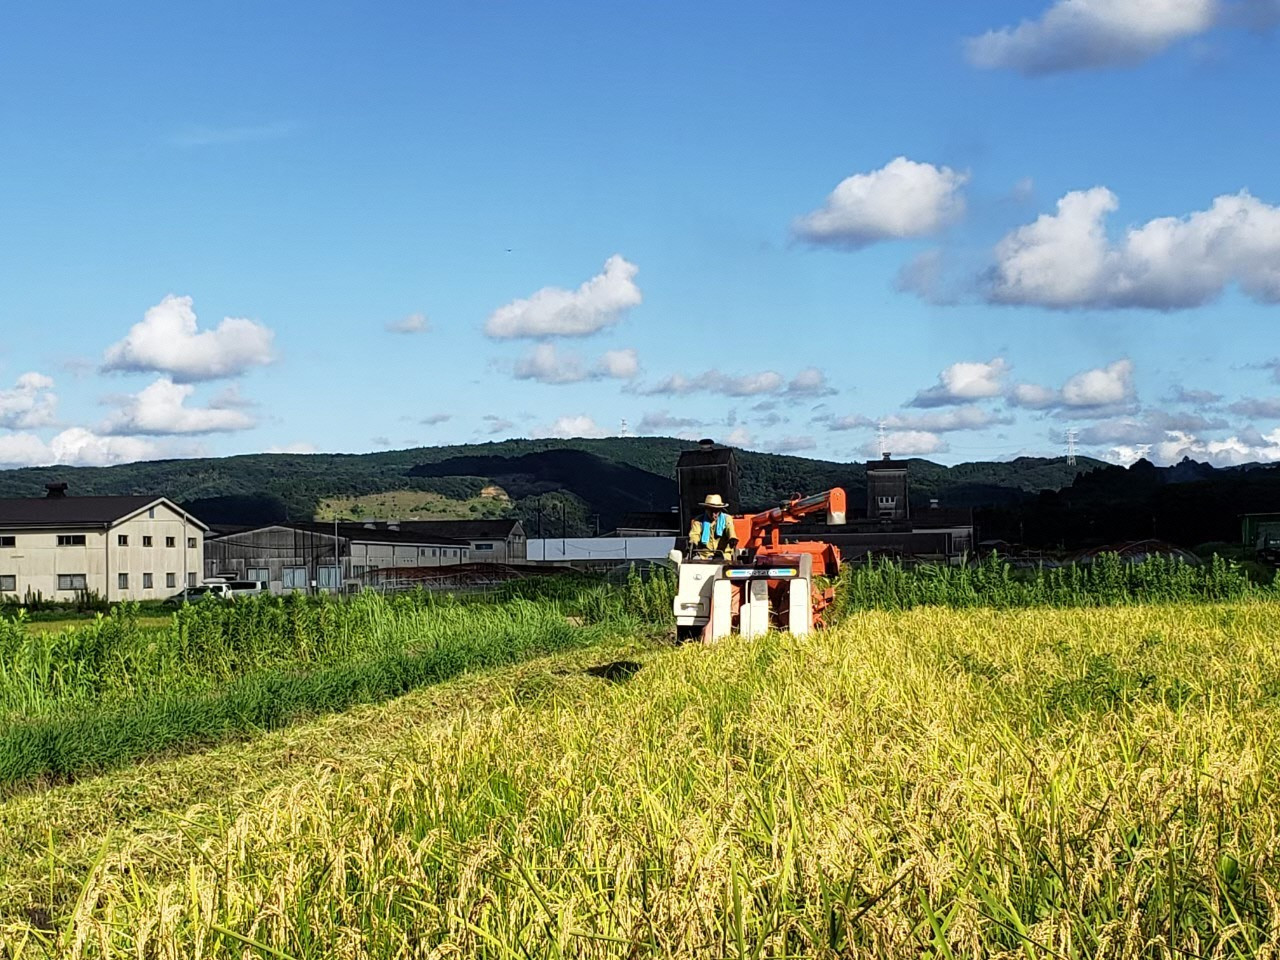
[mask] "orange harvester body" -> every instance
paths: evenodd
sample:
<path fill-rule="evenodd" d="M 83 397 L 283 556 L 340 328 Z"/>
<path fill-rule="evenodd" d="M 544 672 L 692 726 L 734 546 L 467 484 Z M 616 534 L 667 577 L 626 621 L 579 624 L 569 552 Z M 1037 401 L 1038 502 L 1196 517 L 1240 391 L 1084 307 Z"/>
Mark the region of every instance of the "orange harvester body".
<path fill-rule="evenodd" d="M 839 570 L 841 555 L 837 546 L 818 541 L 781 542 L 781 528 L 818 514 L 826 514 L 828 522 L 844 523 L 846 511 L 846 494 L 842 488 L 834 488 L 825 492 L 805 497 L 796 496 L 779 506 L 755 514 L 734 516 L 734 523 L 739 539 L 739 547 L 750 551 L 759 563 L 773 557 L 781 559 L 807 553 L 812 559 L 813 576 L 834 576 Z M 816 586 L 813 590 L 813 619 L 816 626 L 822 625 L 822 613 L 834 598 L 834 588 L 819 590 Z"/>

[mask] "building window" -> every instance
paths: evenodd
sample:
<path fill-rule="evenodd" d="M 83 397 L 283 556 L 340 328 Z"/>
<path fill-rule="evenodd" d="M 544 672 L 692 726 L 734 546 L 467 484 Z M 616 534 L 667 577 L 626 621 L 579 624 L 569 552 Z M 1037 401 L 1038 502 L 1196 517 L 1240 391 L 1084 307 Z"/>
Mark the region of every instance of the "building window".
<path fill-rule="evenodd" d="M 363 577 L 366 571 L 366 567 L 362 565 L 353 565 L 352 570 L 352 577 L 356 578 Z"/>
<path fill-rule="evenodd" d="M 306 566 L 285 566 L 282 572 L 282 585 L 285 590 L 305 590 L 308 586 Z"/>
<path fill-rule="evenodd" d="M 58 591 L 64 591 L 83 590 L 87 589 L 87 580 L 85 574 L 58 574 Z"/>
<path fill-rule="evenodd" d="M 16 583 L 16 575 L 0 575 L 0 594 L 12 593 L 16 593 L 17 588 Z"/>
<path fill-rule="evenodd" d="M 128 547 L 128 535 L 118 535 L 117 542 L 119 547 Z"/>
<path fill-rule="evenodd" d="M 438 549 L 433 547 L 430 554 L 434 557 L 438 556 Z"/>
<path fill-rule="evenodd" d="M 83 546 L 86 542 L 86 536 L 82 534 L 80 535 L 57 535 L 57 546 Z"/>
<path fill-rule="evenodd" d="M 16 536 L 0 536 L 0 548 L 13 548 L 16 544 Z"/>
<path fill-rule="evenodd" d="M 177 578 L 176 573 L 166 573 L 166 588 L 172 589 L 176 587 Z"/>
<path fill-rule="evenodd" d="M 490 551 L 494 550 L 494 543 L 477 543 L 473 545 L 475 550 L 479 552 Z"/>
<path fill-rule="evenodd" d="M 118 574 L 118 588 L 121 590 L 127 590 L 129 585 L 128 573 L 122 572 Z"/>
<path fill-rule="evenodd" d="M 153 589 L 153 573 L 143 573 L 143 581 L 142 585 L 144 590 L 148 590 Z"/>
<path fill-rule="evenodd" d="M 172 548 L 176 547 L 176 538 L 172 536 L 165 537 L 165 544 L 166 548 Z"/>
<path fill-rule="evenodd" d="M 247 570 L 247 579 L 259 582 L 269 582 L 270 578 L 270 572 L 269 568 L 263 567 L 249 567 Z"/>
<path fill-rule="evenodd" d="M 317 579 L 319 589 L 334 590 L 339 589 L 341 580 L 339 568 L 331 565 L 320 566 L 317 571 L 318 576 Z"/>
<path fill-rule="evenodd" d="M 187 584 L 189 587 L 193 587 L 197 585 L 197 574 L 193 571 L 187 573 Z"/>
<path fill-rule="evenodd" d="M 144 535 L 142 539 L 142 543 L 143 547 L 151 547 L 153 539 L 150 535 Z"/>
<path fill-rule="evenodd" d="M 188 549 L 195 549 L 197 546 L 197 541 L 195 537 L 188 537 L 187 540 L 187 545 Z"/>
<path fill-rule="evenodd" d="M 148 519 L 155 519 L 155 509 L 156 508 L 152 507 L 148 509 Z"/>

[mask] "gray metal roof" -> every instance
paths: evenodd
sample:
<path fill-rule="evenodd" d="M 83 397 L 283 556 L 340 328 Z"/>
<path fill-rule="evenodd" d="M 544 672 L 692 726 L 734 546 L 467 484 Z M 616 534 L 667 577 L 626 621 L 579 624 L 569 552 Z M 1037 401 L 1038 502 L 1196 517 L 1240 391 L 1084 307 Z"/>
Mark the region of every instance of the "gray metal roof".
<path fill-rule="evenodd" d="M 453 520 L 443 519 L 441 520 L 414 520 L 398 521 L 398 526 L 401 531 L 411 531 L 421 534 L 430 534 L 442 537 L 466 540 L 484 539 L 501 540 L 509 538 L 521 522 L 517 519 L 465 519 Z M 384 529 L 386 521 L 375 521 L 380 529 Z"/>
<path fill-rule="evenodd" d="M 137 496 L 65 496 L 26 498 L 0 498 L 0 529 L 57 528 L 107 526 L 131 515 L 153 504 L 165 502 L 165 498 L 154 495 Z M 205 527 L 197 520 L 191 518 L 198 526 Z"/>
<path fill-rule="evenodd" d="M 449 546 L 471 546 L 467 540 L 442 536 L 427 532 L 399 529 L 371 528 L 361 523 L 348 521 L 337 523 L 338 538 L 351 541 L 366 543 L 396 543 L 408 545 Z M 241 529 L 214 537 L 210 541 L 242 541 L 262 531 L 274 529 L 284 529 L 311 536 L 332 538 L 335 528 L 334 522 L 314 521 L 278 521 L 272 523 Z"/>

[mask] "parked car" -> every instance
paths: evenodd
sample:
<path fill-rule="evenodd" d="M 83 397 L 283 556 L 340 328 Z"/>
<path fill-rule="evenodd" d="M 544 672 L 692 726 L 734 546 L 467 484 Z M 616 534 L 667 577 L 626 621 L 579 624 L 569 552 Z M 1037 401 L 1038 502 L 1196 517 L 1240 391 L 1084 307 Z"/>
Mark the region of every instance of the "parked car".
<path fill-rule="evenodd" d="M 260 581 L 211 579 L 197 586 L 187 588 L 166 600 L 166 605 L 179 606 L 185 603 L 201 601 L 212 598 L 222 600 L 233 600 L 239 597 L 258 595 L 267 592 L 267 583 Z"/>

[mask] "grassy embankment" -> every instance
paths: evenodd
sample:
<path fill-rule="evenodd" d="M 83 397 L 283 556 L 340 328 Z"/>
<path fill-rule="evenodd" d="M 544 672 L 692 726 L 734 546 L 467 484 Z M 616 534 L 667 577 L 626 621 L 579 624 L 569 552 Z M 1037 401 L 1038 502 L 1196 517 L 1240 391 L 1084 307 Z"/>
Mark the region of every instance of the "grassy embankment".
<path fill-rule="evenodd" d="M 336 717 L 203 757 L 172 760 L 122 782 L 113 776 L 10 801 L 8 833 L 28 836 L 21 855 L 48 871 L 50 890 L 69 875 L 84 878 L 77 897 L 27 914 L 49 930 L 8 928 L 12 957 L 755 957 L 1272 957 L 1280 937 L 1280 733 L 1280 603 L 1071 609 L 860 612 L 829 633 L 630 654 L 643 666 L 626 682 L 612 683 L 551 662 L 464 681 L 455 699 L 439 687 L 348 717 Z M 143 814 L 136 835 L 87 827 L 100 796 L 128 797 Z M 231 800 L 206 787 L 209 806 L 186 809 L 194 786 L 157 796 L 174 779 L 216 780 L 231 791 L 243 774 L 256 788 Z M 306 752 L 307 762 L 272 772 L 270 753 Z M 38 867 L 14 872 L 32 899 L 42 896 Z M 84 860 L 72 865 L 57 847 L 69 833 Z M 60 834 L 42 851 L 44 824 Z"/>
<path fill-rule="evenodd" d="M 499 487 L 491 485 L 484 488 L 479 495 L 460 499 L 429 491 L 413 490 L 396 490 L 364 495 L 325 498 L 318 503 L 315 514 L 316 521 L 381 519 L 422 520 L 449 519 L 485 519 L 509 516 L 511 512 L 511 498 Z"/>

